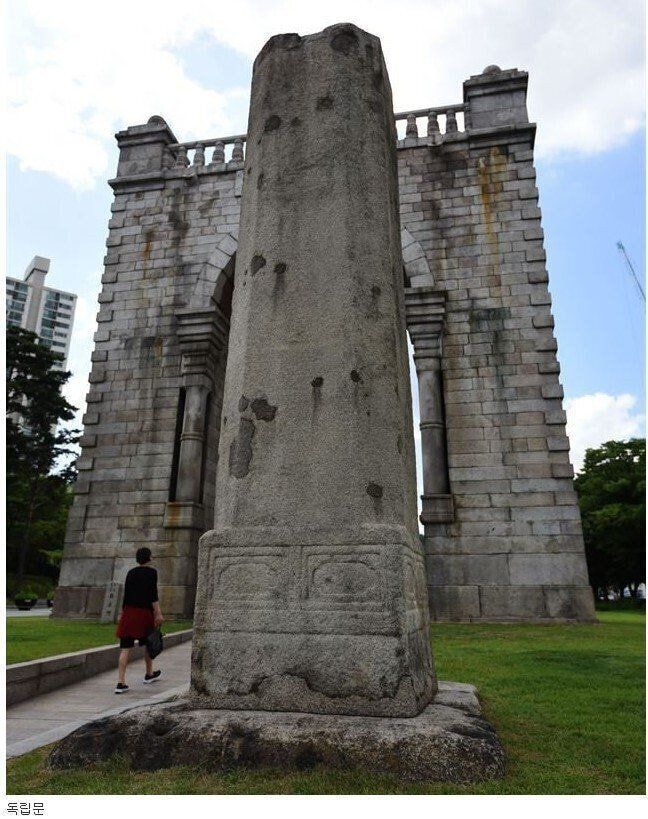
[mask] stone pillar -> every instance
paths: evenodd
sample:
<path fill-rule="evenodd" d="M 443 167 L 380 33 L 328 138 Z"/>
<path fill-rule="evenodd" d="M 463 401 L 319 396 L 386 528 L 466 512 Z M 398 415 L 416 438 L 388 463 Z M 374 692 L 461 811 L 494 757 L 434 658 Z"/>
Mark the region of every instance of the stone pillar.
<path fill-rule="evenodd" d="M 177 501 L 200 503 L 201 466 L 203 455 L 204 433 L 209 391 L 207 386 L 200 384 L 192 384 L 186 388 L 183 422 L 180 444 L 176 497 Z"/>
<path fill-rule="evenodd" d="M 390 88 L 379 40 L 350 25 L 338 25 L 304 38 L 292 33 L 271 38 L 256 59 L 253 74 L 246 169 L 232 311 L 232 339 L 226 374 L 216 493 L 215 527 L 201 538 L 192 669 L 192 692 L 213 708 L 251 709 L 409 717 L 421 712 L 436 690 L 429 644 L 427 602 L 423 557 L 416 521 L 414 452 L 406 341 L 396 166 L 396 140 Z"/>
<path fill-rule="evenodd" d="M 205 531 L 205 519 L 202 495 L 203 472 L 205 457 L 206 433 L 210 403 L 213 399 L 214 381 L 217 360 L 226 352 L 230 324 L 215 304 L 202 307 L 179 308 L 176 313 L 178 341 L 182 355 L 181 364 L 182 388 L 185 392 L 174 495 L 166 505 L 165 516 L 165 527 L 172 529 L 192 529 Z"/>
<path fill-rule="evenodd" d="M 418 380 L 421 443 L 423 474 L 423 489 L 421 523 L 426 524 L 453 521 L 453 507 L 449 484 L 441 360 L 441 338 L 445 308 L 445 294 L 430 287 L 410 287 L 405 290 L 407 324 L 414 349 L 414 358 Z"/>

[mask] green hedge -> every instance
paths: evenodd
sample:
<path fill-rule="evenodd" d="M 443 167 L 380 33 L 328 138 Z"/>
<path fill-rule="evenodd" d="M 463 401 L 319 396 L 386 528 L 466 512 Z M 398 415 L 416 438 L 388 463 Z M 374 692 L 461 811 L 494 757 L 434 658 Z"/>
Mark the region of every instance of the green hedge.
<path fill-rule="evenodd" d="M 54 589 L 56 585 L 52 578 L 40 575 L 25 575 L 22 582 L 21 587 L 31 589 L 38 594 L 39 599 L 46 599 Z M 17 589 L 15 575 L 8 575 L 6 582 L 6 597 L 11 601 Z"/>

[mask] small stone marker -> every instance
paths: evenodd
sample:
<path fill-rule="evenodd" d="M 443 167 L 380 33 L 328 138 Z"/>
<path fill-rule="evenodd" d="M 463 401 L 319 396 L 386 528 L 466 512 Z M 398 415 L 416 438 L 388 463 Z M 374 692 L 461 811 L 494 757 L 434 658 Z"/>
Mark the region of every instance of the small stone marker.
<path fill-rule="evenodd" d="M 100 622 L 105 623 L 109 623 L 117 621 L 123 596 L 123 584 L 113 581 L 107 584 L 101 615 Z"/>

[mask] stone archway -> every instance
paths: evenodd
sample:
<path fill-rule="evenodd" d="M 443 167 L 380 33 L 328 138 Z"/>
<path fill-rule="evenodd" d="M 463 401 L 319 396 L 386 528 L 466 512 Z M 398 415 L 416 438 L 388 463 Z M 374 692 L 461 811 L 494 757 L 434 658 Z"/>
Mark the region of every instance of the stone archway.
<path fill-rule="evenodd" d="M 427 258 L 424 251 L 419 242 L 415 239 L 407 228 L 401 228 L 401 239 L 403 262 L 405 273 L 406 287 L 418 287 L 423 286 L 430 287 L 434 287 L 434 278 L 431 272 Z"/>
<path fill-rule="evenodd" d="M 204 310 L 209 308 L 211 304 L 218 306 L 222 312 L 228 312 L 222 308 L 227 306 L 227 302 L 231 300 L 231 291 L 233 287 L 235 259 L 238 243 L 236 234 L 229 233 L 224 235 L 202 266 L 186 307 L 184 310 Z"/>

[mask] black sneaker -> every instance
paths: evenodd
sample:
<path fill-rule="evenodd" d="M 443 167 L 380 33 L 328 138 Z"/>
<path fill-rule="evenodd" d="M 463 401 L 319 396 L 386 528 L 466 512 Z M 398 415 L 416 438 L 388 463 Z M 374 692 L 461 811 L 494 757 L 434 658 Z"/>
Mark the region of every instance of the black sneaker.
<path fill-rule="evenodd" d="M 129 686 L 127 684 L 123 683 L 117 683 L 114 694 L 122 694 L 128 691 L 129 690 Z"/>
<path fill-rule="evenodd" d="M 143 684 L 150 684 L 158 680 L 161 675 L 161 671 L 157 670 L 150 675 L 146 674 L 143 680 Z"/>

